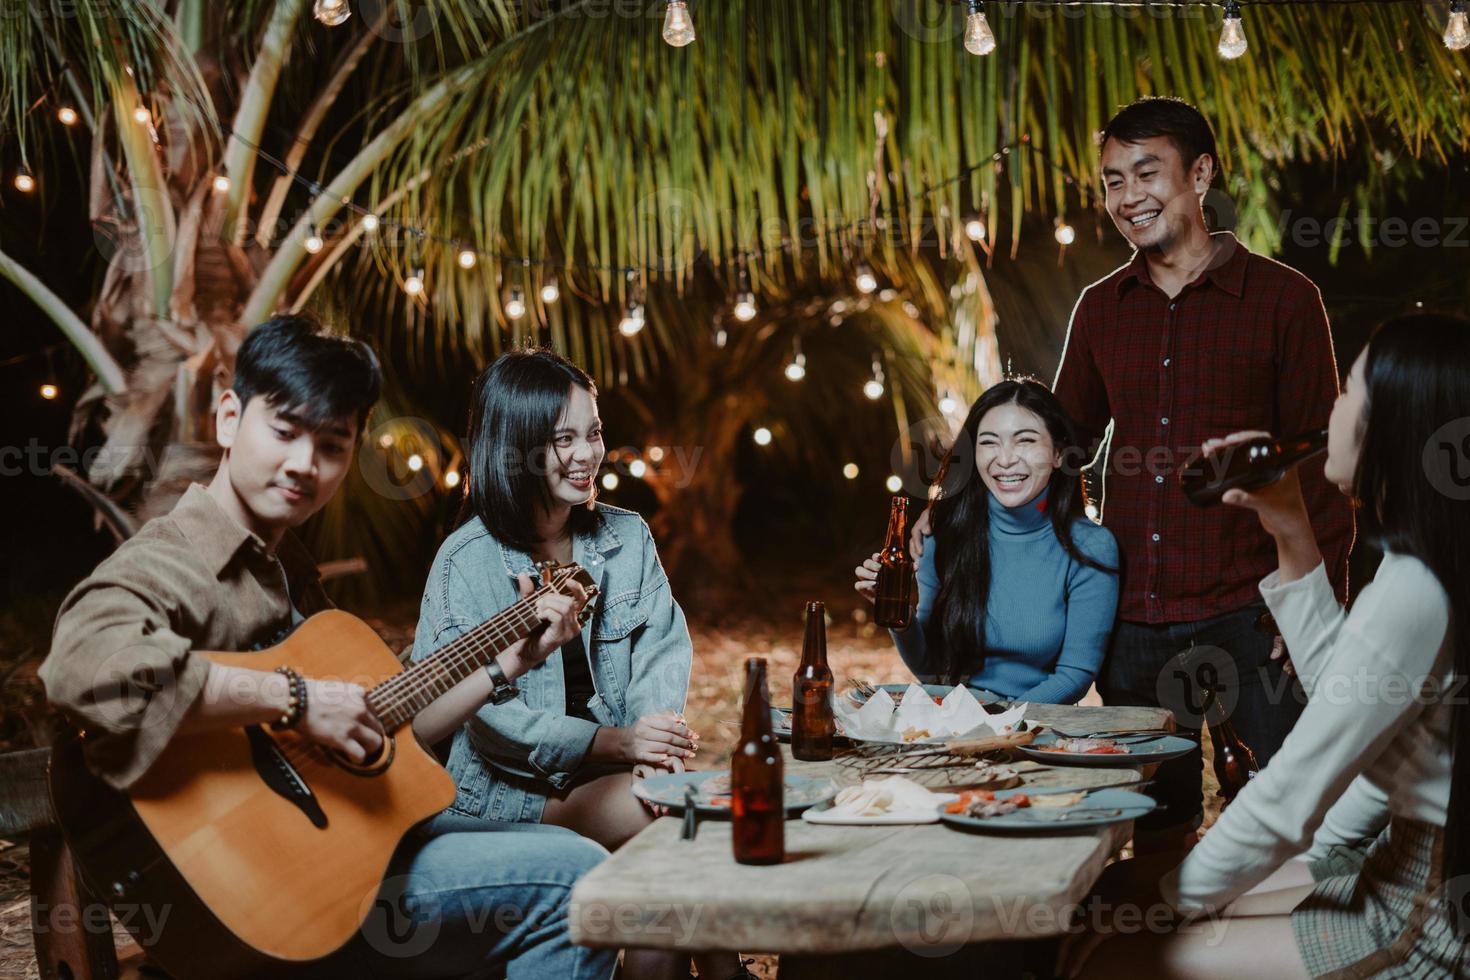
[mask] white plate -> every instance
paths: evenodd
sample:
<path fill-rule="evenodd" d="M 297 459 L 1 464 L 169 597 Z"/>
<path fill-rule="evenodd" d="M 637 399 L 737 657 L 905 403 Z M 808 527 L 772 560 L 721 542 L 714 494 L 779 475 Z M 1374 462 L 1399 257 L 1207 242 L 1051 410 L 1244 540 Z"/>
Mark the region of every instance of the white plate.
<path fill-rule="evenodd" d="M 940 817 L 938 808 L 893 811 L 878 815 L 866 816 L 841 813 L 833 806 L 824 806 L 820 808 L 809 808 L 802 813 L 802 819 L 811 824 L 865 826 L 926 824 L 938 822 Z M 935 793 L 938 804 L 946 804 L 959 799 L 957 794 Z"/>

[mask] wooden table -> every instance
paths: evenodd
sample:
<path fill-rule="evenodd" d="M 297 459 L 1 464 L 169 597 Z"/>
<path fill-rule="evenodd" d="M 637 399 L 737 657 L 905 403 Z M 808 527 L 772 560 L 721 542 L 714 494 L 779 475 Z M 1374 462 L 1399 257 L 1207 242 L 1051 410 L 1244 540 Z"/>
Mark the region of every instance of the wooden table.
<path fill-rule="evenodd" d="M 821 827 L 796 819 L 786 821 L 786 860 L 776 866 L 748 866 L 734 863 L 729 821 L 701 820 L 696 841 L 680 841 L 680 819 L 671 816 L 657 820 L 580 881 L 572 895 L 571 936 L 577 944 L 600 947 L 641 947 L 831 955 L 897 947 L 922 956 L 943 957 L 970 943 L 1055 936 L 1065 930 L 1072 907 L 1085 897 L 1108 860 L 1131 836 L 1131 821 L 1097 829 L 1020 836 L 963 832 L 942 824 L 887 827 Z M 1172 726 L 1172 715 L 1165 709 L 1035 705 L 1026 718 L 1074 732 Z M 1122 785 L 1150 776 L 1153 767 L 1046 766 L 1023 773 L 1024 785 L 1035 788 Z M 794 762 L 786 749 L 787 773 L 829 776 L 846 785 L 858 780 L 855 771 L 832 762 Z"/>

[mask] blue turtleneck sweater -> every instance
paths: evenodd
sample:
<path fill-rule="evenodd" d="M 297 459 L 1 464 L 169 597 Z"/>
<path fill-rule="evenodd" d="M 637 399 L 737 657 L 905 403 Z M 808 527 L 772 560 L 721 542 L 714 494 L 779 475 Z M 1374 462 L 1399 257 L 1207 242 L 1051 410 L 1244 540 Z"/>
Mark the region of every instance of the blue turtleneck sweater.
<path fill-rule="evenodd" d="M 1073 560 L 1057 539 L 1045 509 L 1047 494 L 1045 490 L 1036 500 L 1010 509 L 989 494 L 990 581 L 985 630 L 986 657 L 982 669 L 968 678 L 967 685 L 996 693 L 1009 700 L 1048 703 L 1075 703 L 1087 692 L 1102 663 L 1115 620 L 1120 577 Z M 935 562 L 936 543 L 930 538 L 917 565 L 919 600 L 915 622 L 905 631 L 891 631 L 903 660 L 915 674 L 942 674 L 946 660 L 941 651 L 927 650 L 923 629 L 931 614 L 940 584 Z M 1118 568 L 1119 552 L 1111 532 L 1083 518 L 1072 525 L 1074 544 L 1083 553 L 1109 568 Z"/>

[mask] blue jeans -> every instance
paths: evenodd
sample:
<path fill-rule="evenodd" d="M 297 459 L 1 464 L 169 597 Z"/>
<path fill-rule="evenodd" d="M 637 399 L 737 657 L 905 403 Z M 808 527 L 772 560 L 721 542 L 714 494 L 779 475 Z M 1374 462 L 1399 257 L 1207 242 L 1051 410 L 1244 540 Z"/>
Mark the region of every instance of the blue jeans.
<path fill-rule="evenodd" d="M 1283 674 L 1281 662 L 1269 659 L 1274 638 L 1257 631 L 1255 624 L 1266 608 L 1264 603 L 1254 603 L 1236 611 L 1200 621 L 1151 625 L 1122 620 L 1115 631 L 1097 687 L 1107 705 L 1167 707 L 1174 712 L 1180 733 L 1199 734 L 1200 692 L 1183 686 L 1194 683 L 1186 673 L 1198 674 L 1199 657 L 1187 662 L 1178 658 L 1192 648 L 1213 647 L 1224 653 L 1211 653 L 1211 685 L 1221 688 L 1221 705 L 1230 706 L 1229 720 L 1263 768 L 1276 752 L 1307 704 L 1300 682 Z M 1160 764 L 1148 792 L 1162 807 L 1135 823 L 1138 830 L 1200 826 L 1202 819 L 1202 754 L 1198 747 L 1185 756 Z"/>
<path fill-rule="evenodd" d="M 537 980 L 554 977 L 569 980 L 604 980 L 612 974 L 617 952 L 573 946 L 568 935 L 568 913 L 572 887 L 581 876 L 608 856 L 601 846 L 566 829 L 548 826 L 499 823 L 445 811 L 408 835 L 391 861 L 383 884 L 355 943 L 353 973 L 363 977 L 448 978 L 495 976 L 503 969 L 507 980 Z"/>

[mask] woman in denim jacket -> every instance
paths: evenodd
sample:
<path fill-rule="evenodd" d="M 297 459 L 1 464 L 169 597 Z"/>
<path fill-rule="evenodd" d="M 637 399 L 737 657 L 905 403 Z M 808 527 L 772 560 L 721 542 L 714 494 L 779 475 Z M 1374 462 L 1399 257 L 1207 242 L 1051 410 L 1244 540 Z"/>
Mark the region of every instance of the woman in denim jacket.
<path fill-rule="evenodd" d="M 605 455 L 594 382 L 581 369 L 549 350 L 522 350 L 501 355 L 476 381 L 468 439 L 468 481 L 460 525 L 440 547 L 423 598 L 412 658 L 420 660 L 530 593 L 537 561 L 578 562 L 600 589 L 582 633 L 518 680 L 519 696 L 503 705 L 481 707 L 453 737 L 447 765 L 459 788 L 451 810 L 489 820 L 543 823 L 566 827 L 614 850 L 649 823 L 654 815 L 630 793 L 632 780 L 665 771 L 682 772 L 698 741 L 682 719 L 693 652 L 683 612 L 673 598 L 647 524 L 638 514 L 595 502 L 595 478 Z M 650 976 L 679 969 L 666 954 L 644 951 L 637 975 Z M 739 969 L 736 959 L 724 953 L 700 974 L 727 978 Z"/>

